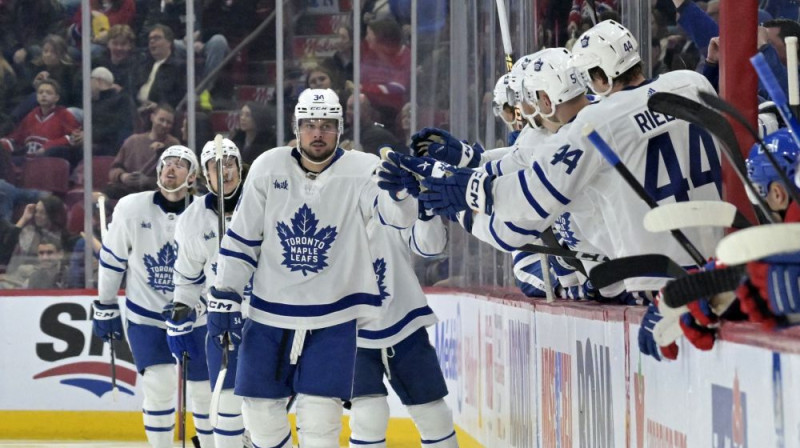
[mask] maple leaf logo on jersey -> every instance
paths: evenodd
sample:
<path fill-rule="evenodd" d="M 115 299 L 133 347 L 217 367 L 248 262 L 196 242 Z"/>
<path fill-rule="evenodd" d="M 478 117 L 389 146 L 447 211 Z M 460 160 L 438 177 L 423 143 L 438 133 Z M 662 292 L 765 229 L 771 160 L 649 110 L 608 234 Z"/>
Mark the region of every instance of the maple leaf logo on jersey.
<path fill-rule="evenodd" d="M 530 63 L 531 62 L 530 58 L 526 57 L 521 61 L 521 67 L 523 71 L 525 70 Z"/>
<path fill-rule="evenodd" d="M 590 38 L 588 35 L 581 38 L 580 44 L 581 42 L 581 47 L 585 48 L 588 47 Z"/>
<path fill-rule="evenodd" d="M 305 277 L 310 272 L 317 273 L 327 266 L 327 254 L 337 235 L 336 227 L 327 226 L 317 231 L 318 221 L 310 208 L 305 203 L 295 214 L 291 221 L 291 228 L 283 222 L 278 222 L 276 227 L 283 249 L 284 260 L 281 264 L 288 267 L 292 272 L 301 271 Z"/>
<path fill-rule="evenodd" d="M 386 265 L 384 258 L 380 258 L 375 260 L 373 264 L 373 268 L 376 276 L 376 280 L 379 288 L 379 294 L 381 298 L 381 303 L 390 295 L 386 289 L 385 281 Z"/>
<path fill-rule="evenodd" d="M 534 71 L 538 72 L 542 70 L 541 69 L 544 63 L 542 59 L 539 59 L 534 62 Z"/>
<path fill-rule="evenodd" d="M 205 241 L 208 241 L 213 239 L 216 238 L 216 235 L 214 231 L 212 230 L 208 233 L 204 233 L 203 236 Z"/>
<path fill-rule="evenodd" d="M 564 213 L 555 220 L 553 227 L 554 227 L 554 231 L 566 245 L 572 249 L 576 247 L 580 240 L 576 238 L 574 231 L 571 228 L 570 213 Z"/>
<path fill-rule="evenodd" d="M 173 274 L 173 269 L 176 259 L 176 249 L 174 245 L 168 242 L 159 250 L 155 258 L 150 255 L 144 255 L 144 263 L 148 273 L 148 284 L 155 290 L 165 293 L 174 291 Z"/>

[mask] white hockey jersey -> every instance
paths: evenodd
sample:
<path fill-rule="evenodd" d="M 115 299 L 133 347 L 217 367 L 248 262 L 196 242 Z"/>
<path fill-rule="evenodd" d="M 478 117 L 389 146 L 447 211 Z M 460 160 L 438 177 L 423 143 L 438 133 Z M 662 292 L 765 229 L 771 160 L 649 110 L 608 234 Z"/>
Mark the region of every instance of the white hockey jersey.
<path fill-rule="evenodd" d="M 319 174 L 308 173 L 301 167 L 299 151 L 290 147 L 277 147 L 259 156 L 252 165 L 234 216 L 222 244 L 215 284 L 217 289 L 237 291 L 240 295 L 253 272 L 253 289 L 248 316 L 255 321 L 276 327 L 313 329 L 327 327 L 362 317 L 377 315 L 381 309 L 382 298 L 376 282 L 367 238 L 366 225 L 372 219 L 401 228 L 410 227 L 417 218 L 417 202 L 412 196 L 396 203 L 378 188 L 371 176 L 381 161 L 374 155 L 338 149 L 332 163 Z"/>
<path fill-rule="evenodd" d="M 488 151 L 488 153 L 504 154 L 499 158 L 493 158 L 484 162 L 483 157 L 481 167 L 487 174 L 501 176 L 514 173 L 514 172 L 525 169 L 530 166 L 531 151 L 535 149 L 536 145 L 553 134 L 544 127 L 536 128 L 526 126 L 521 132 L 517 139 L 511 147 Z"/>
<path fill-rule="evenodd" d="M 174 235 L 178 214 L 165 211 L 158 203 L 162 196 L 154 191 L 148 191 L 128 195 L 122 198 L 117 205 L 100 253 L 98 281 L 99 299 L 102 303 L 115 303 L 123 276 L 127 271 L 126 288 L 126 296 L 127 318 L 134 323 L 157 326 L 166 328 L 162 314 L 164 307 L 172 300 L 174 291 L 173 270 L 176 258 L 176 247 Z"/>
<path fill-rule="evenodd" d="M 360 348 L 388 348 L 403 340 L 420 328 L 435 324 L 437 319 L 431 308 L 414 272 L 411 251 L 425 257 L 435 256 L 444 251 L 447 243 L 447 230 L 438 215 L 428 221 L 419 220 L 410 228 L 399 230 L 384 226 L 373 220 L 367 226 L 368 236 L 374 259 L 375 274 L 381 294 L 385 297 L 383 310 L 379 317 L 360 319 L 357 343 Z"/>
<path fill-rule="evenodd" d="M 583 135 L 584 125 L 591 124 L 615 150 L 622 161 L 656 201 L 660 203 L 694 200 L 719 200 L 721 192 L 721 174 L 718 141 L 699 126 L 649 110 L 646 104 L 649 96 L 657 91 L 672 92 L 698 101 L 698 91 L 713 93 L 713 88 L 701 74 L 688 71 L 674 71 L 636 87 L 617 92 L 601 102 L 583 109 L 565 134 L 557 133 L 535 149 L 533 166 L 514 175 L 499 177 L 492 183 L 495 200 L 494 215 L 504 221 L 535 221 L 534 230 L 544 230 L 578 197 L 585 195 L 598 212 L 597 224 L 606 226 L 609 244 L 585 232 L 590 243 L 613 258 L 650 253 L 665 254 L 683 266 L 694 265 L 692 258 L 669 235 L 655 235 L 645 231 L 642 221 L 648 207 Z M 685 232 L 703 254 L 710 255 L 723 233 L 716 229 L 690 229 Z M 626 280 L 626 290 L 656 290 L 666 282 L 661 278 Z"/>

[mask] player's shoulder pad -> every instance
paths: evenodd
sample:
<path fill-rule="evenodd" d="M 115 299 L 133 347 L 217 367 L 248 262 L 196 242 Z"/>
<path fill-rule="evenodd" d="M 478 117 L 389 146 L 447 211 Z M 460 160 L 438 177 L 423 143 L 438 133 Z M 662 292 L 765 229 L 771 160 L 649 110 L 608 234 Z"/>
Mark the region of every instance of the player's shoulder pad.
<path fill-rule="evenodd" d="M 248 177 L 254 177 L 262 174 L 266 172 L 277 163 L 284 158 L 291 157 L 292 146 L 280 146 L 265 151 L 256 158 L 250 166 Z"/>
<path fill-rule="evenodd" d="M 363 173 L 366 175 L 371 175 L 375 168 L 381 163 L 381 159 L 376 155 L 359 151 L 350 150 L 345 152 L 339 161 L 348 165 L 348 167 L 358 173 Z"/>
<path fill-rule="evenodd" d="M 129 194 L 120 199 L 114 208 L 114 218 L 118 219 L 121 218 L 125 219 L 130 218 L 136 219 L 140 217 L 139 215 L 147 209 L 153 202 L 153 198 L 156 192 L 151 190 Z"/>

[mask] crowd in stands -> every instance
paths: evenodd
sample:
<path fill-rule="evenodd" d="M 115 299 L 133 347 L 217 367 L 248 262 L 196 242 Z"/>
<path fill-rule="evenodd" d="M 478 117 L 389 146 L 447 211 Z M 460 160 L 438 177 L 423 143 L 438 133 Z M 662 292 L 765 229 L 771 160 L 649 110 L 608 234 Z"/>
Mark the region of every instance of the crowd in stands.
<path fill-rule="evenodd" d="M 64 267 L 73 266 L 65 277 L 47 276 L 52 284 L 83 286 L 82 276 L 70 275 L 82 267 L 82 258 L 69 255 L 85 246 L 76 229 L 68 229 L 66 216 L 75 202 L 59 192 L 31 189 L 24 183 L 25 166 L 45 157 L 67 160 L 73 188 L 84 186 L 73 181 L 81 177 L 83 152 L 83 110 L 80 1 L 72 0 L 0 0 L 0 243 L 1 288 L 32 286 L 29 267 L 53 253 L 62 255 Z M 91 79 L 92 156 L 113 158 L 107 179 L 95 179 L 94 188 L 114 202 L 128 193 L 155 188 L 155 164 L 164 148 L 189 141 L 185 109 L 186 77 L 185 2 L 178 0 L 91 0 Z M 354 143 L 353 30 L 346 23 L 332 28 L 334 46 L 326 56 L 287 61 L 286 84 L 278 91 L 291 106 L 304 88 L 331 88 L 338 94 L 347 113 L 342 147 L 376 153 L 383 144 L 403 145 L 412 133 L 410 91 L 412 72 L 417 76 L 420 93 L 417 106 L 418 122 L 448 127 L 449 67 L 447 28 L 450 4 L 446 1 L 418 2 L 418 67 L 411 67 L 410 36 L 410 0 L 374 1 L 363 1 L 361 39 L 359 148 Z M 210 0 L 197 5 L 195 27 L 196 80 L 200 82 L 216 72 L 206 90 L 200 93 L 197 126 L 198 145 L 214 136 L 209 113 L 218 106 L 233 110 L 230 137 L 241 149 L 245 163 L 251 163 L 262 151 L 286 142 L 277 142 L 275 95 L 264 101 L 235 101 L 229 76 L 223 80 L 218 68 L 228 53 L 264 20 L 275 3 L 262 0 Z M 715 84 L 719 61 L 718 1 L 652 0 L 652 72 L 654 76 L 677 68 L 701 71 Z M 538 46 L 569 46 L 596 21 L 618 17 L 619 0 L 537 1 Z M 797 2 L 777 0 L 760 1 L 758 46 L 785 82 L 786 55 L 781 39 L 789 35 L 800 36 Z M 262 43 L 273 38 L 274 28 L 243 53 L 251 57 L 274 58 L 274 47 Z M 291 8 L 294 31 L 313 26 L 313 17 Z M 284 136 L 293 137 L 290 112 L 286 113 Z M 260 74 L 264 85 L 274 81 Z M 42 240 L 53 244 L 40 250 Z"/>

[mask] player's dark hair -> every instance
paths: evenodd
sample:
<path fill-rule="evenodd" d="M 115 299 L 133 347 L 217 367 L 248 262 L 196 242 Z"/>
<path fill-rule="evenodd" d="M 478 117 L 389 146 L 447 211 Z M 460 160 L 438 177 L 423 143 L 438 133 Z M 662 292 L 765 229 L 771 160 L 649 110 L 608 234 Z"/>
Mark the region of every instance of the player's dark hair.
<path fill-rule="evenodd" d="M 615 78 L 614 79 L 614 84 L 626 86 L 632 83 L 634 80 L 643 75 L 643 66 L 641 61 L 636 64 Z M 603 70 L 599 67 L 596 67 L 589 69 L 589 74 L 592 80 L 597 79 L 604 79 L 608 80 L 608 78 Z"/>

